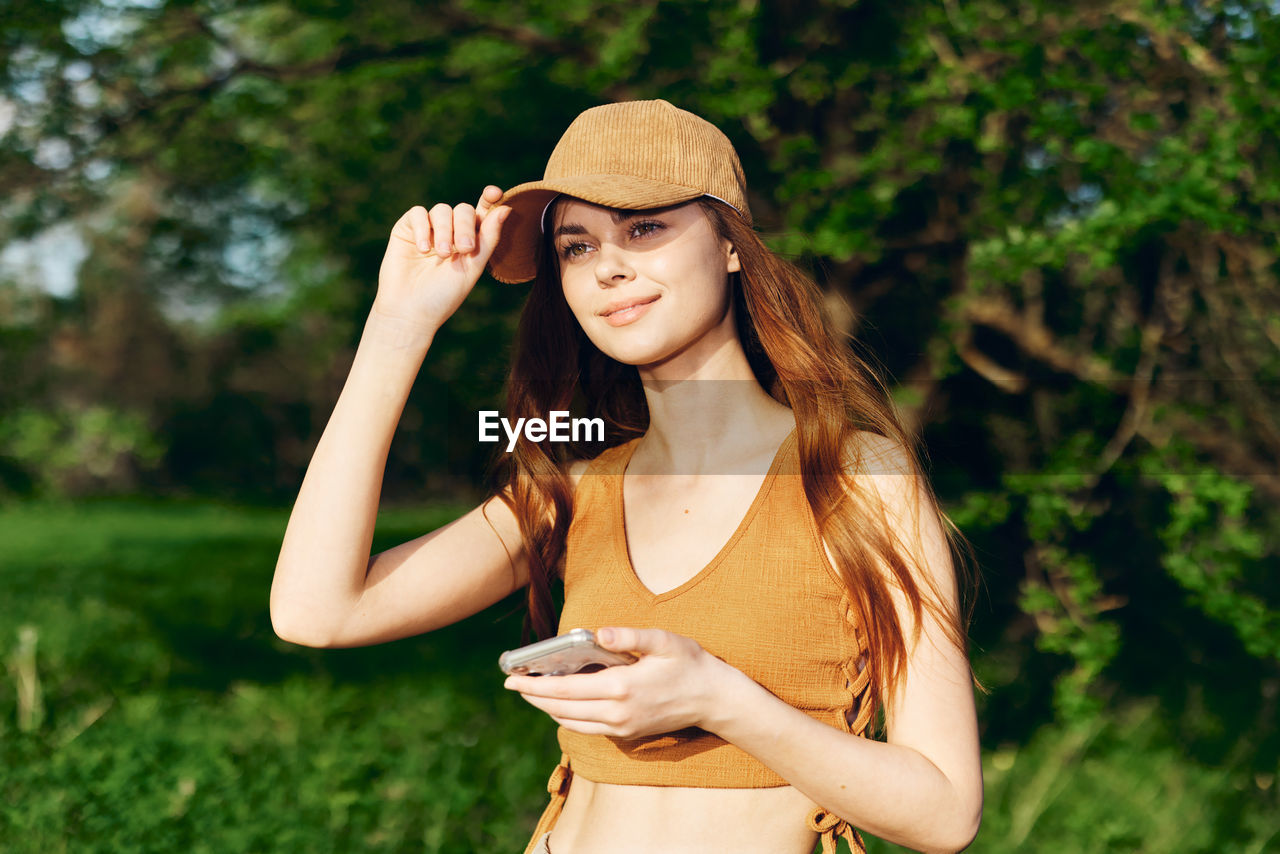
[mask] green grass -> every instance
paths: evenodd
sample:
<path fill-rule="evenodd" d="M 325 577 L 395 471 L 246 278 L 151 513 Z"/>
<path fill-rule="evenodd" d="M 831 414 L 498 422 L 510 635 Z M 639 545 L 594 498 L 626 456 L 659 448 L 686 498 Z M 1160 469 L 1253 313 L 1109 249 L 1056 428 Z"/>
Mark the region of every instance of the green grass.
<path fill-rule="evenodd" d="M 0 714 L 0 851 L 11 852 L 351 852 L 521 852 L 546 799 L 545 782 L 558 756 L 552 721 L 501 688 L 496 655 L 519 642 L 520 616 L 511 600 L 446 630 L 380 647 L 330 651 L 304 649 L 276 640 L 269 623 L 266 598 L 287 512 L 200 503 L 107 503 L 14 506 L 0 510 Z M 1264 852 L 1279 847 L 1274 687 L 1264 683 L 1244 718 L 1255 722 L 1244 736 L 1224 730 L 1209 698 L 1203 708 L 1165 708 L 1154 702 L 1126 701 L 1079 731 L 1038 724 L 1020 744 L 987 732 L 985 823 L 972 852 Z M 376 548 L 401 541 L 447 522 L 464 507 L 388 511 L 380 519 Z M 1003 673 L 999 648 L 978 662 L 997 702 L 1019 673 Z M 35 676 L 42 696 L 38 705 L 17 686 Z M 866 836 L 871 854 L 904 850 Z"/>
<path fill-rule="evenodd" d="M 287 513 L 204 505 L 102 505 L 9 508 L 0 513 L 0 651 L 10 666 L 1 687 L 0 851 L 389 851 L 521 851 L 546 798 L 545 781 L 559 756 L 552 721 L 500 688 L 497 654 L 519 642 L 520 621 L 510 602 L 432 635 L 367 649 L 326 651 L 299 648 L 276 639 L 270 628 L 266 597 Z M 36 668 L 45 712 L 21 731 L 17 714 L 18 629 L 34 627 Z M 456 508 L 386 513 L 379 521 L 379 548 L 439 526 L 462 509 Z"/>

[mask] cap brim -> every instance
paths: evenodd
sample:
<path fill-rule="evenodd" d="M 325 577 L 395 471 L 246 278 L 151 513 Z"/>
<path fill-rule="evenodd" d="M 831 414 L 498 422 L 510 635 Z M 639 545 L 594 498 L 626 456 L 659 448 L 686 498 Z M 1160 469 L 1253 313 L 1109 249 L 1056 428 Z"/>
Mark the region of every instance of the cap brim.
<path fill-rule="evenodd" d="M 700 190 L 642 178 L 613 175 L 588 175 L 529 182 L 507 190 L 499 204 L 511 207 L 511 213 L 503 224 L 501 237 L 489 261 L 489 272 L 497 280 L 506 283 L 527 282 L 535 277 L 537 245 L 542 236 L 541 218 L 546 205 L 557 195 L 562 194 L 603 206 L 631 210 L 640 210 L 663 207 L 692 200 L 704 195 Z"/>

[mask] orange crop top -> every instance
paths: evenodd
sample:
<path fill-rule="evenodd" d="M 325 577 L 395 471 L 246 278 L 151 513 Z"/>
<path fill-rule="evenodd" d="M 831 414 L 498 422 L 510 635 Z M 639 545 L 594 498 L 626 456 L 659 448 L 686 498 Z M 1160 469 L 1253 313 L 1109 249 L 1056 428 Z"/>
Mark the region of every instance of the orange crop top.
<path fill-rule="evenodd" d="M 600 453 L 578 482 L 566 546 L 564 570 L 565 600 L 559 624 L 560 634 L 579 627 L 623 626 L 664 629 L 696 639 L 704 649 L 740 670 L 784 701 L 830 726 L 866 737 L 870 731 L 869 672 L 863 669 L 864 646 L 847 589 L 828 560 L 803 489 L 794 430 L 781 445 L 756 496 L 735 532 L 711 561 L 684 584 L 658 595 L 645 588 L 631 567 L 624 530 L 622 480 L 638 438 Z M 552 797 L 529 846 L 555 824 L 574 772 L 596 782 L 656 786 L 759 788 L 787 785 L 786 780 L 740 748 L 696 727 L 657 736 L 629 739 L 576 733 L 561 727 L 557 736 L 564 755 L 548 786 Z M 853 853 L 866 851 L 857 830 L 821 808 L 810 816 L 810 827 L 821 834 L 824 854 L 835 854 L 837 836 L 845 836 Z"/>

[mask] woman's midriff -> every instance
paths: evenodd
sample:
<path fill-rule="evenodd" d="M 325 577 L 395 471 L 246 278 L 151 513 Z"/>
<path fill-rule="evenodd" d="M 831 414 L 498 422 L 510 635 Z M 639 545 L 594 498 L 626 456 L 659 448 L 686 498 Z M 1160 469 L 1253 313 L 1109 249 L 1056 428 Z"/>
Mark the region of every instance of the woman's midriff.
<path fill-rule="evenodd" d="M 807 825 L 807 818 L 816 805 L 792 786 L 750 789 L 724 789 L 622 785 L 598 783 L 575 775 L 549 841 L 552 854 L 651 854 L 657 850 L 669 854 L 704 854 L 708 851 L 732 851 L 736 854 L 810 854 L 818 837 Z"/>

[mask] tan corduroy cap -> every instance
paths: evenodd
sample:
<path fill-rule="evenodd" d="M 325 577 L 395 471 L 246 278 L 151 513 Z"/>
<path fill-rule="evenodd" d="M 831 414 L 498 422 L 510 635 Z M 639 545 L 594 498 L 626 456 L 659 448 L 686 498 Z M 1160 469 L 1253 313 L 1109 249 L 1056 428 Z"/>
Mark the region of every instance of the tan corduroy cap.
<path fill-rule="evenodd" d="M 505 283 L 525 282 L 535 277 L 536 245 L 541 238 L 543 210 L 556 195 L 563 194 L 605 206 L 634 210 L 664 207 L 709 195 L 734 207 L 750 225 L 751 216 L 747 205 L 745 179 L 738 157 L 729 139 L 714 125 L 661 99 L 602 105 L 582 112 L 564 133 L 550 157 L 542 180 L 521 184 L 507 191 L 500 203 L 512 207 L 489 265 L 492 276 Z"/>

